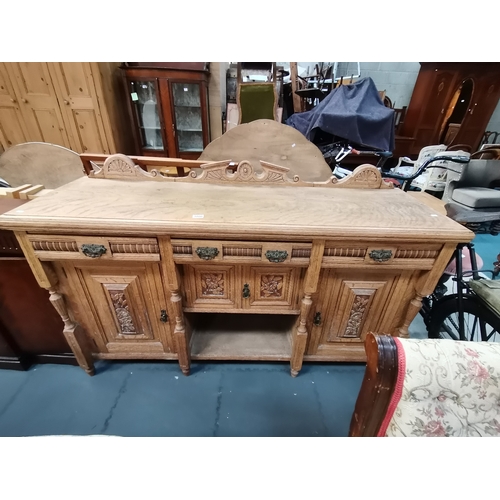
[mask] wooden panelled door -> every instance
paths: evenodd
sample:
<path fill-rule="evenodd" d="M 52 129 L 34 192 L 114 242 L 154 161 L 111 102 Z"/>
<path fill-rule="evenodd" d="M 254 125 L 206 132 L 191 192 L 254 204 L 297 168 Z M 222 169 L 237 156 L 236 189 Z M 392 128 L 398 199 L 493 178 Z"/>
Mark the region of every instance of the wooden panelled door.
<path fill-rule="evenodd" d="M 99 265 L 87 263 L 64 264 L 64 268 L 70 282 L 70 286 L 79 291 L 79 302 L 76 308 L 80 310 L 80 318 L 87 318 L 89 323 L 84 325 L 96 344 L 100 353 L 124 353 L 141 351 L 145 354 L 160 354 L 174 351 L 172 341 L 168 309 L 169 305 L 162 288 L 159 265 L 155 263 L 136 263 L 122 264 L 118 267 L 113 265 Z M 86 310 L 93 313 L 89 315 Z"/>
<path fill-rule="evenodd" d="M 101 152 L 109 155 L 110 150 L 106 137 L 103 121 L 100 111 L 90 63 L 86 62 L 68 63 L 56 62 L 58 63 L 48 63 L 59 100 L 63 116 L 68 132 L 69 139 L 73 150 L 80 153 L 91 152 Z"/>
<path fill-rule="evenodd" d="M 30 140 L 51 143 L 71 148 L 66 127 L 62 116 L 54 87 L 47 63 L 40 62 L 32 63 L 4 63 L 8 66 L 9 72 L 14 78 L 13 86 L 19 102 L 20 109 L 29 132 Z"/>
<path fill-rule="evenodd" d="M 402 297 L 411 297 L 414 292 L 411 286 L 411 278 L 414 271 L 388 270 L 360 270 L 356 271 L 331 269 L 324 269 L 321 274 L 319 287 L 322 291 L 322 299 L 315 302 L 312 307 L 311 322 L 309 329 L 311 336 L 308 349 L 308 354 L 315 354 L 321 351 L 333 351 L 339 344 L 364 342 L 366 334 L 370 331 L 390 334 L 398 326 L 398 322 L 405 311 L 397 311 Z M 380 311 L 386 311 L 381 316 Z M 312 323 L 314 315 L 316 322 Z"/>
<path fill-rule="evenodd" d="M 16 144 L 27 142 L 29 135 L 21 115 L 18 101 L 8 75 L 5 63 L 0 63 L 0 143 L 4 150 Z"/>

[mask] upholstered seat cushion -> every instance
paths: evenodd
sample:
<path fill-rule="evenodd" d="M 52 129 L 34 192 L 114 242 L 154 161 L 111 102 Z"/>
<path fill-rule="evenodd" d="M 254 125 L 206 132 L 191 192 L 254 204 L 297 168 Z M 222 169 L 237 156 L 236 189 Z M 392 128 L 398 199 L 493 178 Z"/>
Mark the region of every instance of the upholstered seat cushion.
<path fill-rule="evenodd" d="M 482 279 L 480 280 L 470 280 L 469 285 L 486 303 L 500 315 L 500 281 L 496 280 Z"/>
<path fill-rule="evenodd" d="M 481 187 L 470 187 L 468 188 L 459 188 L 454 190 L 452 194 L 452 199 L 457 202 L 472 208 L 500 208 L 500 191 Z"/>
<path fill-rule="evenodd" d="M 398 378 L 386 417 L 379 431 L 378 436 L 418 436 L 437 437 L 460 436 L 500 436 L 500 344 L 483 342 L 461 342 L 450 340 L 437 340 L 405 339 L 395 338 L 398 348 Z"/>

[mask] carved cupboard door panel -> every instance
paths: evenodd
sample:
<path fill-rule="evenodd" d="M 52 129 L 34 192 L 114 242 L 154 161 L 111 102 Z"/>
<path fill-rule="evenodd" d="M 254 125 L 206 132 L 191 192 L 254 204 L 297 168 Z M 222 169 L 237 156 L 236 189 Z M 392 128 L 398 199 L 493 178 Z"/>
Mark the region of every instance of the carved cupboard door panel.
<path fill-rule="evenodd" d="M 272 312 L 276 312 L 279 310 L 290 310 L 299 309 L 298 302 L 298 292 L 300 277 L 300 268 L 265 266 L 259 267 L 253 266 L 244 269 L 242 289 L 242 307 L 246 309 L 268 309 Z"/>
<path fill-rule="evenodd" d="M 27 142 L 29 138 L 28 132 L 21 113 L 18 101 L 8 75 L 5 63 L 0 63 L 0 143 L 4 150 L 16 144 Z"/>
<path fill-rule="evenodd" d="M 139 263 L 101 266 L 89 263 L 79 263 L 74 265 L 63 264 L 73 289 L 73 300 L 78 302 L 80 316 L 85 316 L 86 326 L 101 352 L 118 353 L 156 353 L 169 352 L 172 345 L 167 302 L 163 292 L 158 263 Z M 79 295 L 75 300 L 75 293 Z"/>
<path fill-rule="evenodd" d="M 110 150 L 107 141 L 103 122 L 93 79 L 100 75 L 93 75 L 91 64 L 87 62 L 73 62 L 67 63 L 57 62 L 55 63 L 48 63 L 59 98 L 64 120 L 67 127 L 72 149 L 80 153 L 90 152 L 108 154 Z"/>
<path fill-rule="evenodd" d="M 239 267 L 232 265 L 184 265 L 184 271 L 185 303 L 187 310 L 191 309 L 195 311 L 212 311 L 228 309 L 235 309 L 240 307 L 240 298 L 243 290 L 237 290 L 237 274 L 239 274 Z"/>
<path fill-rule="evenodd" d="M 412 297 L 413 290 L 411 278 L 415 271 L 402 271 L 385 269 L 349 270 L 328 269 L 323 271 L 320 280 L 322 299 L 311 307 L 311 317 L 309 326 L 311 334 L 308 350 L 309 354 L 330 352 L 347 344 L 362 344 L 368 331 L 392 334 L 398 324 L 408 302 Z"/>
<path fill-rule="evenodd" d="M 30 141 L 38 141 L 51 143 L 71 148 L 67 132 L 60 109 L 54 86 L 47 63 L 39 62 L 17 63 L 5 63 L 13 82 L 25 123 L 29 131 Z"/>

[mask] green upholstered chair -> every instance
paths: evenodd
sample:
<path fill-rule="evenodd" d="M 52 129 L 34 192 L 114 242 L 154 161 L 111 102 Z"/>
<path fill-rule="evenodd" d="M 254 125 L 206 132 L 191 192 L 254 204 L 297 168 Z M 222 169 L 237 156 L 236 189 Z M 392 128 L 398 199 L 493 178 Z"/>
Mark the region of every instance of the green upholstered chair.
<path fill-rule="evenodd" d="M 267 119 L 276 120 L 276 110 L 277 100 L 275 83 L 240 83 L 238 91 L 239 124 L 248 123 L 260 119 Z"/>
<path fill-rule="evenodd" d="M 269 63 L 237 63 L 237 80 L 238 84 L 237 97 L 237 101 L 239 113 L 239 120 L 238 124 L 243 124 L 262 119 L 276 120 L 277 109 L 276 70 L 276 63 L 273 62 Z M 244 82 L 242 72 L 244 70 L 249 71 L 253 70 L 265 70 L 270 72 L 271 82 Z"/>

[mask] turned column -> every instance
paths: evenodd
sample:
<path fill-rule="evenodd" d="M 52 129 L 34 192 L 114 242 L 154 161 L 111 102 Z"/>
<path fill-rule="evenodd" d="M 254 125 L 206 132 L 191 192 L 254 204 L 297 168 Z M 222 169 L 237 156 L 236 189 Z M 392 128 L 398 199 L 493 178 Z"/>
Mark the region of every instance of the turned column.
<path fill-rule="evenodd" d="M 190 356 L 184 319 L 182 308 L 182 298 L 178 289 L 176 289 L 171 291 L 171 301 L 174 308 L 175 320 L 174 337 L 177 347 L 179 364 L 183 374 L 188 376 L 190 372 Z"/>
<path fill-rule="evenodd" d="M 161 261 L 164 277 L 168 285 L 166 292 L 170 292 L 170 298 L 173 308 L 175 321 L 175 325 L 173 334 L 180 367 L 184 375 L 189 375 L 190 371 L 190 355 L 187 334 L 182 307 L 182 297 L 180 291 L 180 281 L 174 260 L 170 237 L 163 237 L 158 239 L 161 257 Z"/>
<path fill-rule="evenodd" d="M 64 324 L 63 333 L 79 365 L 90 375 L 94 375 L 95 371 L 92 354 L 86 335 L 81 326 L 71 320 L 63 297 L 58 291 L 56 287 L 58 280 L 56 275 L 50 265 L 40 262 L 34 253 L 32 246 L 27 237 L 25 232 L 16 232 L 16 237 L 30 267 L 40 287 L 47 289 L 50 293 L 49 300 L 61 317 Z"/>
<path fill-rule="evenodd" d="M 50 295 L 49 299 L 54 307 L 61 317 L 64 324 L 64 328 L 63 333 L 79 364 L 89 375 L 95 375 L 95 370 L 92 355 L 86 344 L 86 340 L 85 335 L 81 327 L 70 319 L 63 297 L 53 286 L 48 289 Z"/>
<path fill-rule="evenodd" d="M 324 250 L 324 240 L 315 240 L 313 244 L 311 251 L 310 263 L 306 273 L 304 284 L 304 295 L 302 299 L 299 320 L 298 324 L 292 339 L 292 354 L 290 363 L 291 367 L 291 373 L 292 377 L 296 377 L 301 369 L 304 355 L 308 339 L 307 320 L 312 304 L 312 294 L 316 293 Z"/>

